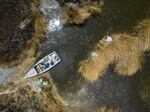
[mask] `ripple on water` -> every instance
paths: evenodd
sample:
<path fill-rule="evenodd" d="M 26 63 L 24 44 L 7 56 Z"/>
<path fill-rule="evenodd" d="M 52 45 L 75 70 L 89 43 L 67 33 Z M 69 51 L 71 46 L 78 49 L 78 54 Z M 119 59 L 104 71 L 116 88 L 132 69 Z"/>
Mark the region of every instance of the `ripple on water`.
<path fill-rule="evenodd" d="M 48 26 L 47 25 L 48 29 L 48 32 L 53 32 L 57 30 L 57 31 L 61 29 L 63 26 L 63 19 L 61 7 L 60 7 L 58 2 L 55 0 L 42 0 L 40 6 L 40 10 L 47 16 Z"/>

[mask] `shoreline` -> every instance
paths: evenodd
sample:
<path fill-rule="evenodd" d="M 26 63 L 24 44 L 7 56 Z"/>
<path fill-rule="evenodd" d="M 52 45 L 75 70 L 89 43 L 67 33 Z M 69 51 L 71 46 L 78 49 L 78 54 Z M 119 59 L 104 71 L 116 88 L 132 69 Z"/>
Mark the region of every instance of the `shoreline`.
<path fill-rule="evenodd" d="M 2 67 L 7 67 L 18 66 L 18 64 L 21 64 L 25 62 L 22 62 L 28 59 L 26 58 L 35 58 L 37 55 L 37 49 L 38 45 L 44 38 L 44 34 L 46 31 L 46 20 L 43 14 L 39 11 L 38 6 L 39 4 L 37 0 L 33 0 L 28 4 L 30 4 L 30 8 L 31 14 L 30 12 L 29 16 L 32 20 L 33 21 L 26 19 L 19 24 L 21 29 L 23 29 L 20 31 L 24 31 L 24 30 L 28 24 L 32 23 L 33 24 L 34 22 L 33 28 L 34 26 L 34 30 L 30 30 L 32 29 L 29 27 L 26 33 L 24 42 L 25 44 L 24 43 L 24 48 L 22 47 L 18 49 L 22 50 L 18 53 L 13 55 L 17 55 L 12 59 L 10 60 L 8 59 L 7 61 L 1 60 L 0 65 Z M 30 36 L 30 39 L 27 35 L 29 34 L 27 33 L 32 33 L 32 36 Z M 20 45 L 21 41 L 22 40 L 18 41 L 18 45 Z M 13 48 L 16 50 L 17 50 L 17 48 Z M 28 38 L 29 38 L 29 40 L 25 39 Z M 12 41 L 11 39 L 10 41 Z"/>

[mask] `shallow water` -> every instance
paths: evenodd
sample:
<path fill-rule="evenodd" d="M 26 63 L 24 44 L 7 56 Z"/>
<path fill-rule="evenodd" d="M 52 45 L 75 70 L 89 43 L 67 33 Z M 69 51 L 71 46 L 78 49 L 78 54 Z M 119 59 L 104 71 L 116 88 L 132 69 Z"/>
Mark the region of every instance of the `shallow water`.
<path fill-rule="evenodd" d="M 13 67 L 11 68 L 0 68 L 0 84 L 3 84 L 11 79 L 10 78 L 11 73 L 16 69 Z"/>
<path fill-rule="evenodd" d="M 125 112 L 129 111 L 130 112 L 144 112 L 148 111 L 144 105 L 142 101 L 135 91 L 138 87 L 137 84 L 139 80 L 138 75 L 133 76 L 135 77 L 128 78 L 126 77 L 124 78 L 116 76 L 111 69 L 107 71 L 102 79 L 93 84 L 85 82 L 82 82 L 80 75 L 77 72 L 78 67 L 78 63 L 85 57 L 87 53 L 102 36 L 108 34 L 122 32 L 131 32 L 133 27 L 137 24 L 138 21 L 144 19 L 146 10 L 150 6 L 146 0 L 142 1 L 138 0 L 128 0 L 124 1 L 114 0 L 116 1 L 107 0 L 102 14 L 97 15 L 89 20 L 83 25 L 81 26 L 63 27 L 60 20 L 60 25 L 54 25 L 55 30 L 51 29 L 47 35 L 47 40 L 41 45 L 40 50 L 42 53 L 41 57 L 55 50 L 58 52 L 63 61 L 58 65 L 50 71 L 53 79 L 60 93 L 64 98 L 67 104 L 71 107 L 71 111 L 78 112 L 80 108 L 82 111 L 89 112 L 98 107 L 104 105 L 119 107 Z M 48 20 L 50 21 L 56 18 L 62 18 L 61 7 L 60 9 L 59 5 L 53 2 L 49 7 L 53 7 L 53 5 L 57 5 L 57 8 L 50 9 L 48 15 Z"/>

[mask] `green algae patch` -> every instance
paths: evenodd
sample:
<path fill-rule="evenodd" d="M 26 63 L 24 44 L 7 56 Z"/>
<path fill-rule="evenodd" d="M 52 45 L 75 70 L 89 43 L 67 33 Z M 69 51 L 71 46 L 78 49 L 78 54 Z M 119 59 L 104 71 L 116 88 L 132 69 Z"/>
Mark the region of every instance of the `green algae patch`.
<path fill-rule="evenodd" d="M 25 59 L 29 57 L 35 57 L 37 53 L 36 51 L 39 43 L 40 43 L 41 40 L 43 40 L 45 31 L 46 31 L 46 21 L 43 15 L 38 9 L 39 1 L 37 0 L 1 0 L 0 3 L 0 11 L 1 15 L 0 20 L 1 21 L 0 24 L 1 25 L 0 30 L 1 34 L 0 35 L 0 61 L 0 66 L 4 67 L 13 66 L 22 63 L 24 60 Z"/>

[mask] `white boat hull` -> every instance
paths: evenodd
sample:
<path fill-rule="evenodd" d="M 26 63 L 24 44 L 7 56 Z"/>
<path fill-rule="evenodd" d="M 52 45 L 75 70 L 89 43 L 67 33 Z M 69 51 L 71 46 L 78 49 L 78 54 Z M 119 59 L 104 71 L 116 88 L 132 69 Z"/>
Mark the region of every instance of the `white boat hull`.
<path fill-rule="evenodd" d="M 49 70 L 55 66 L 59 63 L 61 62 L 61 60 L 57 53 L 55 52 L 57 51 L 55 51 L 51 53 L 46 56 L 36 63 L 27 73 L 25 77 L 26 78 L 28 78 L 36 76 L 41 74 Z"/>

